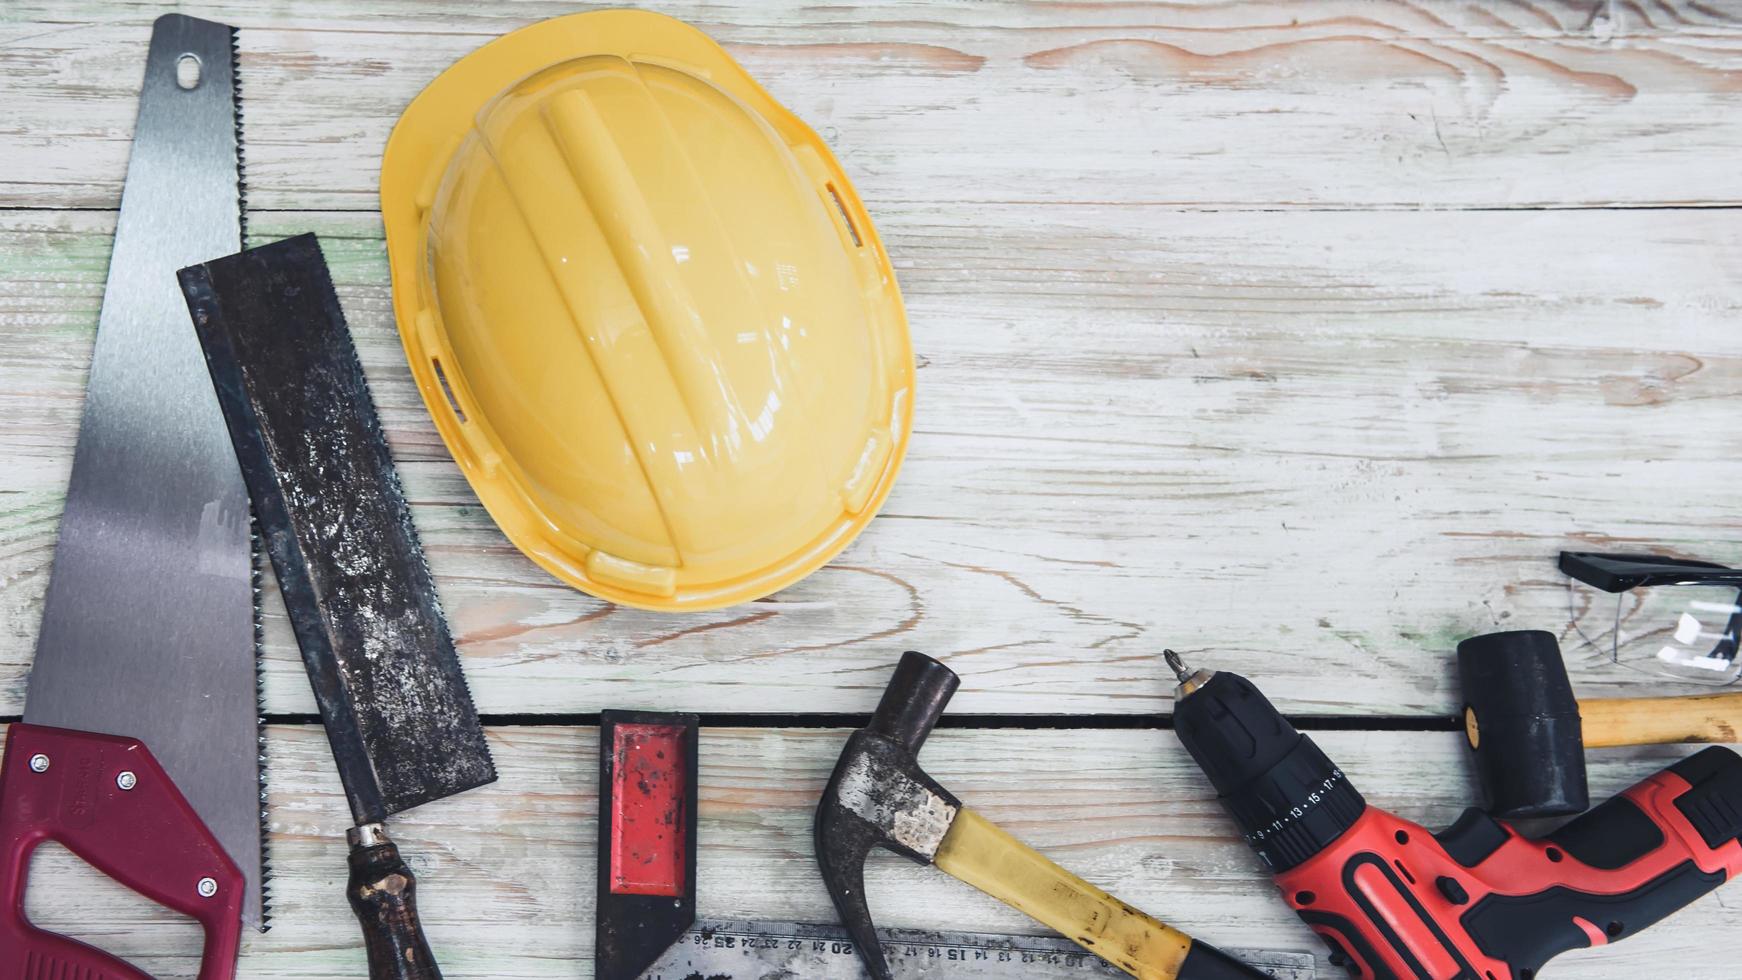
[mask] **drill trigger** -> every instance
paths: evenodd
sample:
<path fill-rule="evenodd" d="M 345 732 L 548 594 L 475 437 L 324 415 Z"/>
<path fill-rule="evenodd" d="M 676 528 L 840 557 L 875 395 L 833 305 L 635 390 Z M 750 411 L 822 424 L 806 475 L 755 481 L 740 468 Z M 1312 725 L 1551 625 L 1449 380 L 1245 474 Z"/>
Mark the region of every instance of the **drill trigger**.
<path fill-rule="evenodd" d="M 1454 823 L 1434 835 L 1441 847 L 1464 868 L 1475 868 L 1486 860 L 1511 838 L 1512 833 L 1509 828 L 1480 809 L 1470 807 Z"/>

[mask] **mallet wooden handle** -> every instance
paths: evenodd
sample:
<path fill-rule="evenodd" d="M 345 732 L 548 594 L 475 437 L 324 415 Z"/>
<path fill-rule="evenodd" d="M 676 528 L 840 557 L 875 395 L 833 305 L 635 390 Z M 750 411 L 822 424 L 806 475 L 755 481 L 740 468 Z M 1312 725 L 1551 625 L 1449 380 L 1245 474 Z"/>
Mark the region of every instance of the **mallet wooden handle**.
<path fill-rule="evenodd" d="M 1589 748 L 1675 743 L 1736 743 L 1742 730 L 1742 693 L 1650 698 L 1627 698 L 1582 700 L 1578 702 L 1584 745 Z"/>
<path fill-rule="evenodd" d="M 1127 905 L 1047 859 L 969 809 L 961 809 L 934 857 L 937 868 L 1020 910 L 1139 980 L 1217 980 L 1221 978 L 1265 978 L 1262 974 Z"/>

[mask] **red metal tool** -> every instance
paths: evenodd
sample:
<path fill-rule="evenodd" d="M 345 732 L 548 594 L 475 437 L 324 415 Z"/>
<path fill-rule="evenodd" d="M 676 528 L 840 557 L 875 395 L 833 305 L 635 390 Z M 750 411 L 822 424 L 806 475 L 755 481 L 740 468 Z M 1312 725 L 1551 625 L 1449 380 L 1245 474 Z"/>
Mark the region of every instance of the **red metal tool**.
<path fill-rule="evenodd" d="M 1297 913 L 1332 948 L 1332 959 L 1354 976 L 1379 980 L 1531 980 L 1550 958 L 1571 949 L 1601 946 L 1630 936 L 1660 921 L 1742 871 L 1742 755 L 1716 746 L 1672 765 L 1542 839 L 1530 839 L 1476 808 L 1438 834 L 1366 804 L 1340 768 L 1286 720 L 1248 680 L 1232 673 L 1191 672 L 1169 653 L 1182 684 L 1176 694 L 1175 728 Z"/>
<path fill-rule="evenodd" d="M 696 812 L 699 720 L 696 715 L 605 710 L 601 715 L 599 880 L 596 919 L 595 975 L 598 980 L 636 980 L 689 929 L 696 915 Z"/>

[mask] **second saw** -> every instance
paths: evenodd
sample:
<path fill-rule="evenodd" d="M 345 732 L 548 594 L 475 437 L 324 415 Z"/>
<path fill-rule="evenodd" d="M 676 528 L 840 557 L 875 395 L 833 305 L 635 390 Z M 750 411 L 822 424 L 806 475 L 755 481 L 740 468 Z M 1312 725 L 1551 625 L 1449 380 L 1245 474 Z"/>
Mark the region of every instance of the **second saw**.
<path fill-rule="evenodd" d="M 415 903 L 415 878 L 384 829 L 391 814 L 491 782 L 497 776 L 371 399 L 315 235 L 303 235 L 182 270 L 181 282 L 283 594 L 355 822 L 351 832 L 349 900 L 362 924 L 372 979 L 433 980 L 441 975 L 422 932 Z"/>

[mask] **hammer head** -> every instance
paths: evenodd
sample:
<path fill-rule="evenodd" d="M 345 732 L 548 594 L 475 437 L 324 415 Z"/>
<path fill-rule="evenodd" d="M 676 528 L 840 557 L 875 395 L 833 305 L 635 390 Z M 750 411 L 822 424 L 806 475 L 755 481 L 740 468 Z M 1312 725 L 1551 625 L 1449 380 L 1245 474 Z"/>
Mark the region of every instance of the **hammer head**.
<path fill-rule="evenodd" d="M 1475 757 L 1477 774 L 1488 796 L 1490 814 L 1508 818 L 1545 817 L 1583 812 L 1589 805 L 1580 715 L 1555 636 L 1545 631 L 1510 631 L 1482 635 L 1461 642 L 1457 654 L 1465 707 L 1466 734 Z"/>
<path fill-rule="evenodd" d="M 863 865 L 872 848 L 884 848 L 929 865 L 959 811 L 959 801 L 928 776 L 917 763 L 917 753 L 958 686 L 959 678 L 941 663 L 916 652 L 906 652 L 868 726 L 850 737 L 819 804 L 815 824 L 816 857 L 824 882 L 842 920 L 874 980 L 892 980 L 877 934 L 863 890 Z"/>

